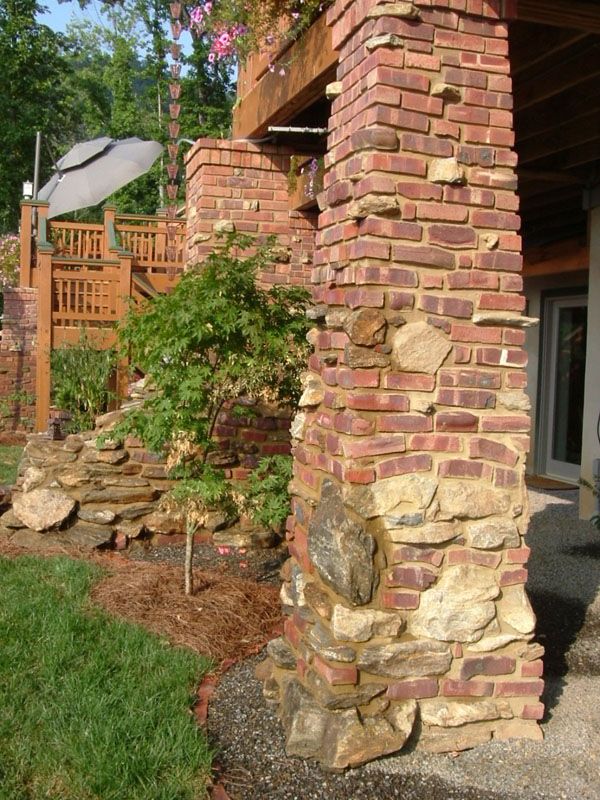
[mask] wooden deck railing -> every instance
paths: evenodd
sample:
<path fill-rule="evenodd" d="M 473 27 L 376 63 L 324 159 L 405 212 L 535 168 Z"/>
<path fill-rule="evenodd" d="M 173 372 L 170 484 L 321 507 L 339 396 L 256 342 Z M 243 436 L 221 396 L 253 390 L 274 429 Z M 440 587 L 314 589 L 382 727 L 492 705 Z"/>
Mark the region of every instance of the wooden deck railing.
<path fill-rule="evenodd" d="M 51 350 L 65 343 L 77 343 L 83 326 L 94 345 L 100 349 L 112 347 L 116 341 L 116 324 L 122 319 L 131 298 L 137 301 L 151 293 L 167 291 L 174 286 L 185 265 L 185 219 L 170 220 L 166 216 L 118 215 L 113 207 L 106 207 L 103 225 L 47 220 L 47 203 L 24 202 L 22 208 L 21 233 L 21 285 L 38 289 L 37 363 L 36 380 L 36 430 L 41 431 L 47 428 L 51 390 L 50 358 Z M 121 361 L 118 383 L 122 390 L 126 380 L 126 365 Z M 38 221 L 35 236 L 32 223 L 36 216 Z"/>

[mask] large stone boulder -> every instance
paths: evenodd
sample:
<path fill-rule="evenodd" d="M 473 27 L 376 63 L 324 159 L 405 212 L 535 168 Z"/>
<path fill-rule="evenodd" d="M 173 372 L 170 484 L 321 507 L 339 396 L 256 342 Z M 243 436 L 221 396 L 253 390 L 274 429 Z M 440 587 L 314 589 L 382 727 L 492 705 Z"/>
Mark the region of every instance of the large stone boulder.
<path fill-rule="evenodd" d="M 362 525 L 350 519 L 344 507 L 340 490 L 332 481 L 326 481 L 323 486 L 321 499 L 316 511 L 311 520 L 308 531 L 308 551 L 311 559 L 324 583 L 353 605 L 362 605 L 370 602 L 375 585 L 376 575 L 373 559 L 375 548 L 375 541 L 364 529 Z"/>
<path fill-rule="evenodd" d="M 76 506 L 76 501 L 60 489 L 34 489 L 16 497 L 13 504 L 14 515 L 27 527 L 38 532 L 48 530 L 57 527 L 70 517 Z"/>

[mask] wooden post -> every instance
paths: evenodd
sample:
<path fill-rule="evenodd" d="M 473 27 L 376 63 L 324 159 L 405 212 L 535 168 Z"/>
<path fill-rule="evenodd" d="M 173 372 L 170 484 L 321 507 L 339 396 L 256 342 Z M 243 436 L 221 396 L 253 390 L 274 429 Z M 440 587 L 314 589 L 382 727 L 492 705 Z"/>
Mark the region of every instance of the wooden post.
<path fill-rule="evenodd" d="M 36 389 L 36 432 L 44 432 L 47 428 L 50 404 L 51 384 L 51 376 L 50 357 L 52 346 L 52 248 L 44 247 L 38 247 L 38 305 L 37 328 Z"/>
<path fill-rule="evenodd" d="M 23 288 L 31 288 L 32 234 L 32 217 L 33 203 L 29 201 L 21 201 L 20 247 L 20 286 Z"/>
<path fill-rule="evenodd" d="M 119 292 L 117 300 L 117 317 L 120 321 L 124 319 L 128 308 L 128 302 L 132 292 L 131 278 L 132 276 L 132 263 L 133 257 L 132 253 L 126 251 L 121 253 L 119 257 L 120 265 L 120 275 Z M 129 375 L 129 357 L 124 357 L 119 360 L 117 368 L 117 394 L 119 400 L 125 399 L 127 395 L 127 391 Z"/>
<path fill-rule="evenodd" d="M 156 215 L 158 219 L 157 224 L 157 230 L 155 244 L 155 257 L 156 261 L 163 261 L 167 260 L 166 251 L 166 247 L 169 243 L 167 233 L 167 217 L 165 209 L 158 209 Z"/>
<path fill-rule="evenodd" d="M 111 227 L 114 229 L 116 214 L 116 207 L 111 205 L 105 205 L 103 208 L 104 213 L 103 236 L 103 251 L 102 258 L 107 260 L 112 257 L 112 250 L 114 250 L 114 245 L 111 239 L 110 231 Z"/>

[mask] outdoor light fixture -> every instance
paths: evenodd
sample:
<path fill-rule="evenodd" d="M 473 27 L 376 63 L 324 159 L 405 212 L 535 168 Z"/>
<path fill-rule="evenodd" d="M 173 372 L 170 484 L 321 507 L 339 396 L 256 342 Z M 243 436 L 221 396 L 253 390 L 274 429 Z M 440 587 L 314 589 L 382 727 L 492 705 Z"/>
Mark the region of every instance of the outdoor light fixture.
<path fill-rule="evenodd" d="M 24 181 L 22 185 L 22 194 L 24 199 L 31 199 L 33 196 L 33 181 Z"/>

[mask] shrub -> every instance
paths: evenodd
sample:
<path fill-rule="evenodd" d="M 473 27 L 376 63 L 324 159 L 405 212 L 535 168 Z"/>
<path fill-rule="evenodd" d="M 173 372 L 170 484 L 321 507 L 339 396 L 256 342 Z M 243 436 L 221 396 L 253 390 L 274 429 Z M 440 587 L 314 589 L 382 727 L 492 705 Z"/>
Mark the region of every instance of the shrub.
<path fill-rule="evenodd" d="M 114 349 L 96 350 L 91 344 L 85 328 L 82 328 L 78 344 L 65 345 L 51 352 L 52 403 L 61 409 L 69 412 L 72 418 L 68 428 L 74 432 L 93 428 L 95 417 L 104 412 L 114 395 L 109 388 L 109 382 L 116 366 L 116 355 Z"/>

